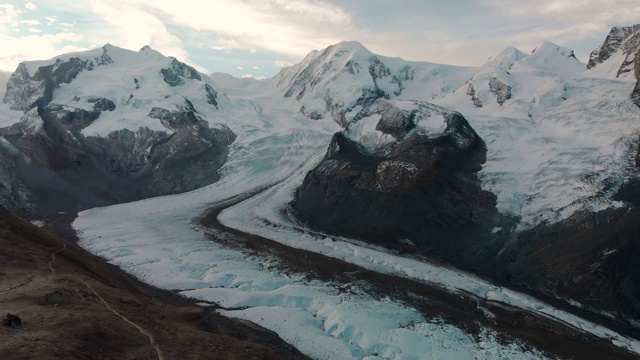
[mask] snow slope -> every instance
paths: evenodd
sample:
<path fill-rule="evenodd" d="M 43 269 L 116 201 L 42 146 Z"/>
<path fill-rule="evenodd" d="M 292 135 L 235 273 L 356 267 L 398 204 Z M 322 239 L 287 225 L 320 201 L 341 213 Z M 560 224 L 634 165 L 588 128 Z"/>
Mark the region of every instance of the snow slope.
<path fill-rule="evenodd" d="M 514 49 L 508 49 L 484 65 L 472 78 L 469 83 L 448 96 L 433 102 L 439 105 L 455 109 L 465 115 L 470 124 L 485 141 L 488 149 L 487 161 L 480 173 L 484 188 L 498 195 L 498 210 L 521 217 L 520 230 L 540 223 L 560 221 L 579 211 L 594 211 L 622 205 L 611 200 L 611 196 L 631 174 L 631 160 L 637 145 L 636 129 L 640 126 L 640 110 L 628 98 L 635 84 L 627 79 L 606 78 L 600 73 L 585 70 L 586 66 L 573 57 L 573 51 L 547 42 L 543 44 L 532 54 L 527 56 Z M 510 97 L 500 104 L 490 85 L 492 77 L 511 87 Z M 468 93 L 469 86 L 473 86 L 476 98 L 482 99 L 482 107 L 477 107 Z"/>

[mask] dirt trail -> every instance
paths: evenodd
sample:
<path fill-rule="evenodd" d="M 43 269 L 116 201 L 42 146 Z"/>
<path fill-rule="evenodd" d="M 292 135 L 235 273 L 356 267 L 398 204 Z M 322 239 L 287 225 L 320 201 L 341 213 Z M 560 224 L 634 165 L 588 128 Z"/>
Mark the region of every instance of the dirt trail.
<path fill-rule="evenodd" d="M 61 252 L 67 249 L 67 245 L 65 243 L 61 243 L 62 247 L 62 248 L 59 249 L 51 254 L 51 259 L 48 264 L 47 264 L 53 275 L 57 275 L 56 271 L 53 266 L 53 262 L 54 263 L 56 259 L 56 255 Z"/>
<path fill-rule="evenodd" d="M 149 340 L 150 344 L 154 349 L 156 353 L 159 360 L 165 360 L 161 350 L 158 345 L 153 335 L 134 322 L 129 319 L 112 308 L 104 298 L 90 285 L 84 280 L 78 277 L 72 277 L 76 280 L 84 284 L 102 303 L 106 308 L 121 319 L 134 327 L 141 333 L 146 336 Z M 56 256 L 67 249 L 67 244 L 61 241 L 59 241 L 62 247 L 51 254 L 51 259 L 48 264 L 47 264 L 53 275 L 58 275 L 53 265 L 56 260 Z"/>
<path fill-rule="evenodd" d="M 30 283 L 35 277 L 35 275 L 31 275 L 33 276 L 29 276 L 26 281 L 20 283 L 1 290 L 0 289 L 0 293 L 7 292 L 11 291 L 26 285 Z"/>
<path fill-rule="evenodd" d="M 149 338 L 150 344 L 155 350 L 159 360 L 165 360 L 161 350 L 158 345 L 153 335 L 134 322 L 132 321 L 115 310 L 106 302 L 104 298 L 97 293 L 96 290 L 85 281 L 79 278 L 75 278 L 84 284 L 88 289 L 92 291 L 97 298 L 102 302 L 105 307 L 113 313 L 124 321 L 135 327 L 138 331 Z"/>

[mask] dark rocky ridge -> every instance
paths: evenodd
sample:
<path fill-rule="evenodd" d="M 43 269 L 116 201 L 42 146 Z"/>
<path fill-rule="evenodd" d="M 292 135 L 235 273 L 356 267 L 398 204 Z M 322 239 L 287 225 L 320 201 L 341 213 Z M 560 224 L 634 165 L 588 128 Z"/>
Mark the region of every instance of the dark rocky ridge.
<path fill-rule="evenodd" d="M 477 174 L 485 160 L 486 146 L 461 114 L 433 106 L 427 111 L 446 117 L 446 130 L 436 136 L 422 134 L 416 126 L 415 118 L 425 113 L 401 111 L 393 106 L 378 106 L 390 102 L 378 100 L 373 106 L 362 111 L 367 115 L 373 113 L 382 115 L 376 129 L 395 136 L 396 140 L 390 147 L 390 151 L 374 154 L 365 151 L 360 144 L 344 135 L 350 130 L 335 134 L 323 161 L 307 174 L 292 206 L 298 217 L 311 227 L 332 233 L 346 235 L 389 246 L 396 246 L 409 240 L 420 248 L 434 251 L 444 256 L 460 259 L 477 259 L 480 254 L 501 243 L 500 235 L 492 229 L 509 226 L 511 220 L 502 216 L 495 207 L 496 196 L 481 189 Z"/>
<path fill-rule="evenodd" d="M 510 99 L 512 95 L 512 88 L 495 77 L 491 77 L 489 80 L 489 85 L 490 91 L 496 95 L 496 100 L 499 105 L 504 105 L 505 101 Z"/>
<path fill-rule="evenodd" d="M 575 214 L 562 222 L 550 225 L 542 225 L 519 234 L 517 238 L 506 251 L 496 257 L 500 267 L 506 269 L 507 280 L 517 284 L 523 284 L 539 293 L 573 299 L 590 308 L 608 312 L 609 316 L 624 321 L 635 321 L 634 326 L 638 329 L 640 324 L 640 284 L 637 280 L 640 276 L 640 209 L 624 208 L 610 209 L 595 213 L 583 212 Z M 636 330 L 635 336 L 640 336 L 640 330 Z"/>
<path fill-rule="evenodd" d="M 160 74 L 161 73 L 165 82 L 171 86 L 175 86 L 184 85 L 184 79 L 190 79 L 201 80 L 199 73 L 192 67 L 180 62 L 176 59 L 174 59 L 168 68 L 164 68 L 160 70 Z"/>
<path fill-rule="evenodd" d="M 640 78 L 638 78 L 638 79 L 630 96 L 630 97 L 634 104 L 640 107 Z"/>
<path fill-rule="evenodd" d="M 630 96 L 633 103 L 639 107 L 640 107 L 640 45 L 635 56 L 634 63 L 634 76 L 637 80 L 634 88 Z"/>
<path fill-rule="evenodd" d="M 587 70 L 593 68 L 609 59 L 614 54 L 619 51 L 623 51 L 624 59 L 617 73 L 617 77 L 625 73 L 634 72 L 634 62 L 636 55 L 640 49 L 640 24 L 626 27 L 616 27 L 612 28 L 602 45 L 597 48 L 590 54 L 590 58 L 587 66 Z"/>
<path fill-rule="evenodd" d="M 13 155 L 24 173 L 20 178 L 18 188 L 25 197 L 15 196 L 6 206 L 25 215 L 47 216 L 62 211 L 76 211 L 90 207 L 192 190 L 218 180 L 217 169 L 225 162 L 229 144 L 236 138 L 228 128 L 211 128 L 191 111 L 185 108 L 174 111 L 158 108 L 152 115 L 167 123 L 174 132 L 154 131 L 144 127 L 134 131 L 124 129 L 110 133 L 106 138 L 81 135 L 80 130 L 100 115 L 98 111 L 91 112 L 54 104 L 38 110 L 44 125 L 35 131 L 29 131 L 22 122 L 5 129 L 0 129 L 0 134 L 32 161 L 22 160 L 20 156 Z M 34 174 L 44 172 L 47 176 L 47 181 Z M 34 204 L 28 209 L 24 209 L 24 204 Z"/>

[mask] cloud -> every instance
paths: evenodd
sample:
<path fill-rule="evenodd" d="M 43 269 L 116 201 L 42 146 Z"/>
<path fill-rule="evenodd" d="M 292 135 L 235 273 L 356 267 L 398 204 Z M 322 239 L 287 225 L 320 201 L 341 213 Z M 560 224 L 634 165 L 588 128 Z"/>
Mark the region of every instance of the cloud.
<path fill-rule="evenodd" d="M 274 64 L 278 67 L 287 67 L 293 65 L 293 63 L 286 61 L 280 60 L 276 60 Z"/>
<path fill-rule="evenodd" d="M 260 67 L 256 66 L 253 66 L 252 69 L 256 70 L 260 70 Z"/>
<path fill-rule="evenodd" d="M 267 78 L 263 76 L 256 76 L 252 74 L 246 74 L 241 77 L 243 78 L 252 78 L 258 80 L 263 80 Z"/>
<path fill-rule="evenodd" d="M 12 4 L 0 4 L 0 24 L 5 23 L 12 23 L 14 20 L 18 15 L 18 14 Z"/>
<path fill-rule="evenodd" d="M 612 26 L 637 23 L 640 10 L 640 3 L 635 0 L 621 0 L 611 1 L 606 4 L 599 0 L 538 0 L 534 2 L 516 2 L 504 0 L 485 0 L 489 9 L 505 21 L 505 25 L 513 28 L 514 35 L 506 38 L 523 39 L 538 38 L 537 42 L 544 40 L 567 41 L 583 39 L 592 36 L 598 36 L 603 38 Z"/>
<path fill-rule="evenodd" d="M 170 0 L 147 1 L 139 0 L 112 0 L 109 5 L 130 12 L 135 12 L 142 16 L 160 15 L 174 25 L 198 31 L 212 33 L 210 47 L 217 50 L 241 49 L 251 51 L 264 50 L 290 55 L 300 56 L 319 46 L 324 46 L 342 40 L 343 31 L 352 27 L 352 18 L 345 10 L 326 1 L 294 0 L 264 0 L 260 1 L 242 0 L 233 1 L 213 0 L 205 3 L 195 0 L 185 0 L 178 2 Z M 128 26 L 120 22 L 121 27 Z M 120 14 L 113 14 L 116 18 Z"/>
<path fill-rule="evenodd" d="M 26 9 L 31 10 L 36 10 L 37 8 L 37 7 L 34 3 L 28 2 L 26 3 L 24 4 L 26 5 L 24 5 Z"/>
<path fill-rule="evenodd" d="M 40 21 L 36 20 L 21 20 L 20 23 L 22 24 L 31 25 L 29 26 L 39 25 L 40 23 Z"/>
<path fill-rule="evenodd" d="M 58 19 L 56 17 L 52 17 L 46 16 L 48 17 L 45 17 L 47 21 L 47 25 L 51 25 L 57 22 Z"/>
<path fill-rule="evenodd" d="M 27 30 L 32 33 L 41 33 L 42 31 L 42 30 L 35 28 L 28 28 Z"/>
<path fill-rule="evenodd" d="M 244 67 L 240 66 L 236 66 L 236 69 L 240 70 L 244 70 Z"/>
<path fill-rule="evenodd" d="M 0 54 L 0 70 L 14 71 L 18 63 L 25 60 L 34 60 L 49 59 L 62 53 L 82 51 L 88 48 L 67 44 L 70 42 L 76 42 L 82 39 L 80 36 L 73 33 L 65 32 L 57 34 L 31 34 L 26 36 L 16 37 L 12 37 L 0 34 L 0 46 L 3 50 Z"/>
<path fill-rule="evenodd" d="M 182 61 L 189 62 L 188 55 L 183 46 L 182 40 L 169 32 L 166 25 L 160 20 L 156 14 L 151 13 L 144 3 L 132 0 L 116 0 L 107 2 L 92 0 L 90 4 L 93 12 L 113 28 L 113 38 L 108 40 L 115 45 L 129 49 L 138 49 L 147 44 L 161 53 L 177 57 Z M 189 9 L 195 14 L 201 13 L 200 9 L 193 11 L 198 8 L 194 6 Z"/>

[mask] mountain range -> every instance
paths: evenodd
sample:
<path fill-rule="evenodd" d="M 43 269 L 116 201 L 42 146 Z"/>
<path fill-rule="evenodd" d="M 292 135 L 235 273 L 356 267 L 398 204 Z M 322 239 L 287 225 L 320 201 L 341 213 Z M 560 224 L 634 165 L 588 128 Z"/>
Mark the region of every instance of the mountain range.
<path fill-rule="evenodd" d="M 165 56 L 147 46 L 135 52 L 109 45 L 44 61 L 24 61 L 8 79 L 0 116 L 0 204 L 28 219 L 46 221 L 60 214 L 168 195 L 162 199 L 81 213 L 73 228 L 88 235 L 84 245 L 91 250 L 113 254 L 96 241 L 100 221 L 126 221 L 170 206 L 178 218 L 196 217 L 214 202 L 263 190 L 259 201 L 220 215 L 221 224 L 255 230 L 260 237 L 285 225 L 305 234 L 312 233 L 456 266 L 504 284 L 521 287 L 533 294 L 578 304 L 581 311 L 608 317 L 634 337 L 640 335 L 640 195 L 640 25 L 613 28 L 585 65 L 568 49 L 546 41 L 528 54 L 510 46 L 477 68 L 408 61 L 373 54 L 358 42 L 344 42 L 310 52 L 300 63 L 284 68 L 273 79 L 239 79 L 220 73 L 206 75 L 172 57 Z M 116 216 L 110 208 L 130 211 Z M 249 225 L 258 218 L 261 225 Z"/>

